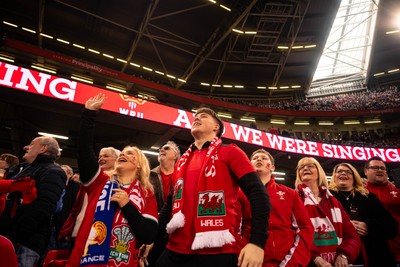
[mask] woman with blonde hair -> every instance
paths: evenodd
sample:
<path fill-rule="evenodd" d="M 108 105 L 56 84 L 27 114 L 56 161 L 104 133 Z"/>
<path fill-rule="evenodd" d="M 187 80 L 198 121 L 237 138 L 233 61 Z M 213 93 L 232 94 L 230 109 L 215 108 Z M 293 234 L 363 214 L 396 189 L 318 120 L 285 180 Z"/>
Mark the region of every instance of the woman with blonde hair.
<path fill-rule="evenodd" d="M 78 232 L 74 246 L 66 266 L 102 266 L 125 267 L 138 265 L 138 244 L 151 244 L 155 238 L 158 226 L 158 220 L 157 205 L 149 179 L 150 170 L 148 160 L 142 151 L 134 146 L 126 146 L 119 155 L 112 171 L 103 171 L 92 149 L 96 114 L 103 104 L 106 98 L 104 94 L 99 94 L 87 100 L 82 117 L 79 135 L 78 165 L 82 184 L 86 189 L 88 201 L 83 220 Z"/>
<path fill-rule="evenodd" d="M 397 222 L 385 208 L 379 199 L 373 193 L 369 193 L 363 184 L 361 176 L 355 168 L 350 163 L 340 163 L 335 166 L 333 170 L 330 186 L 331 193 L 338 199 L 349 216 L 361 239 L 362 243 L 362 247 L 361 254 L 358 258 L 355 263 L 370 267 L 379 266 L 396 266 L 389 247 L 386 241 L 396 236 L 398 226 Z"/>
<path fill-rule="evenodd" d="M 305 157 L 300 159 L 297 165 L 296 176 L 296 189 L 303 201 L 314 228 L 314 239 L 311 248 L 311 261 L 309 266 L 348 266 L 356 260 L 360 250 L 360 240 L 348 216 L 337 199 L 335 199 L 329 191 L 326 175 L 319 162 L 314 157 Z"/>

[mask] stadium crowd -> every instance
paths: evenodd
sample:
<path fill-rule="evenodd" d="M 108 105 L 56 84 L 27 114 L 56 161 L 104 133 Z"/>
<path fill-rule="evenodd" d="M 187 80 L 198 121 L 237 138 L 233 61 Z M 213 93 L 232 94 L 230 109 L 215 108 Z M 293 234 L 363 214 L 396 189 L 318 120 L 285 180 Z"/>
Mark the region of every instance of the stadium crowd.
<path fill-rule="evenodd" d="M 399 267 L 400 263 L 400 190 L 389 181 L 385 163 L 379 156 L 368 159 L 364 166 L 365 180 L 351 164 L 343 162 L 333 167 L 331 184 L 328 183 L 325 171 L 316 158 L 304 157 L 297 162 L 295 190 L 275 182 L 275 160 L 269 152 L 263 149 L 255 149 L 250 158 L 235 144 L 221 144 L 225 124 L 212 109 L 202 108 L 195 113 L 191 131 L 194 141 L 182 155 L 177 143 L 169 141 L 160 147 L 158 158 L 159 166 L 151 170 L 146 156 L 138 147 L 127 145 L 121 151 L 112 147 L 103 148 L 97 158 L 93 149 L 96 118 L 106 98 L 102 93 L 87 100 L 82 116 L 79 134 L 78 163 L 79 179 L 75 179 L 71 167 L 57 164 L 61 152 L 56 138 L 45 136 L 36 137 L 24 149 L 23 163 L 19 163 L 12 154 L 0 155 L 0 168 L 4 177 L 0 181 L 0 266 L 20 267 L 81 266 L 181 267 L 220 266 L 264 267 L 277 266 L 316 266 L 320 267 L 377 266 Z"/>
<path fill-rule="evenodd" d="M 342 111 L 365 110 L 385 110 L 399 107 L 400 97 L 400 86 L 389 86 L 385 87 L 381 87 L 376 89 L 369 89 L 362 91 L 336 94 L 332 95 L 316 97 L 311 98 L 307 97 L 289 100 L 268 103 L 266 100 L 249 100 L 237 98 L 218 98 L 220 100 L 237 104 L 260 108 L 264 108 L 280 110 L 307 111 Z"/>

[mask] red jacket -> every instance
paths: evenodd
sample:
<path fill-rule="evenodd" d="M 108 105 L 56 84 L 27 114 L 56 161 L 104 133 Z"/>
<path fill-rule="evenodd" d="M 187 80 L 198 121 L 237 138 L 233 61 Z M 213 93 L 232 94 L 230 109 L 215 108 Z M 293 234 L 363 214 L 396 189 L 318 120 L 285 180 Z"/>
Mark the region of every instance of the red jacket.
<path fill-rule="evenodd" d="M 372 192 L 372 193 L 376 194 L 385 207 L 397 221 L 399 224 L 399 232 L 397 236 L 388 242 L 392 252 L 394 258 L 396 262 L 400 262 L 400 189 L 396 188 L 394 185 L 389 182 L 383 184 L 373 184 L 368 182 L 367 187 L 368 191 Z"/>
<path fill-rule="evenodd" d="M 266 186 L 272 207 L 270 214 L 268 232 L 269 236 L 264 251 L 264 260 L 263 267 L 282 266 L 306 266 L 310 261 L 310 254 L 311 244 L 313 243 L 314 229 L 303 203 L 296 191 L 283 185 L 276 183 L 273 176 Z M 247 201 L 247 212 L 250 213 L 250 206 Z M 245 239 L 248 231 L 242 231 Z"/>
<path fill-rule="evenodd" d="M 342 240 L 340 244 L 336 249 L 336 257 L 341 254 L 347 256 L 349 263 L 353 263 L 357 258 L 360 252 L 361 242 L 356 230 L 351 222 L 349 217 L 338 200 L 334 197 L 326 198 L 325 194 L 328 194 L 326 190 L 321 192 L 321 187 L 320 190 L 322 201 L 318 204 L 330 221 L 333 222 L 333 218 L 331 208 L 333 206 L 339 208 L 342 218 L 342 222 L 337 224 L 335 230 L 337 233 L 341 233 Z M 316 266 L 313 262 L 317 256 L 321 254 L 319 247 L 313 243 L 311 249 L 311 266 Z"/>

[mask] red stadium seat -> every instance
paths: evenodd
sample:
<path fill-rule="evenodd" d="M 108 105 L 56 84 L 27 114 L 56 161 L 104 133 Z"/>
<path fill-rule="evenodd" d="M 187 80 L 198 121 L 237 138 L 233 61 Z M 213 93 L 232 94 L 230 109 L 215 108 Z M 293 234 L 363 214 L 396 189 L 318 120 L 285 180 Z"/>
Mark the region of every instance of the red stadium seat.
<path fill-rule="evenodd" d="M 70 250 L 49 250 L 47 254 L 43 263 L 43 267 L 58 267 L 65 266 L 70 254 Z"/>
<path fill-rule="evenodd" d="M 0 235 L 0 266 L 14 267 L 18 267 L 18 263 L 17 258 L 14 247 L 11 241 L 5 237 Z"/>

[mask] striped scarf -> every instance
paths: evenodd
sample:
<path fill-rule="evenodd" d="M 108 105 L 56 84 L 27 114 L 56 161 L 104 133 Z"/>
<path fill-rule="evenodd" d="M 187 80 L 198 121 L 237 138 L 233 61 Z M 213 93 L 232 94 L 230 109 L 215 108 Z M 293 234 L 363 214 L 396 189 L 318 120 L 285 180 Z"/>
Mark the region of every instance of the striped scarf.
<path fill-rule="evenodd" d="M 220 138 L 214 138 L 209 147 L 200 172 L 197 189 L 197 207 L 194 214 L 186 214 L 186 216 L 193 216 L 195 219 L 195 237 L 193 241 L 191 249 L 195 250 L 207 248 L 221 247 L 226 244 L 230 244 L 236 240 L 229 231 L 229 224 L 226 212 L 225 193 L 232 189 L 228 188 L 223 184 L 226 177 L 222 177 L 221 172 L 221 167 L 222 162 L 217 155 L 222 143 Z M 185 223 L 185 216 L 182 212 L 182 205 L 184 205 L 183 192 L 187 163 L 192 153 L 193 143 L 178 161 L 175 173 L 177 180 L 175 184 L 173 198 L 173 206 L 172 217 L 167 226 L 167 231 L 170 235 L 177 229 L 183 227 Z M 220 222 L 216 225 L 212 225 L 205 223 L 211 219 Z"/>
<path fill-rule="evenodd" d="M 302 184 L 303 185 L 298 185 L 297 189 L 301 198 L 303 199 L 305 207 L 308 212 L 308 214 L 314 227 L 314 243 L 318 248 L 321 257 L 325 260 L 334 265 L 336 254 L 336 249 L 342 242 L 342 215 L 338 203 L 334 198 L 327 188 L 323 186 L 319 187 L 319 191 L 322 199 L 319 204 L 311 190 L 306 185 Z M 322 208 L 321 204 L 328 206 L 330 213 L 326 214 L 326 209 Z"/>
<path fill-rule="evenodd" d="M 114 217 L 117 207 L 116 203 L 111 203 L 111 198 L 114 193 L 113 189 L 118 188 L 118 185 L 117 181 L 107 181 L 99 198 L 94 217 L 88 238 L 86 242 L 80 264 L 82 266 L 94 264 L 105 264 L 109 261 L 110 247 L 111 232 Z"/>
<path fill-rule="evenodd" d="M 128 194 L 130 202 L 135 206 L 141 214 L 145 207 L 145 191 L 137 179 L 128 187 L 119 187 L 117 178 L 112 181 L 107 181 L 104 187 L 97 203 L 93 221 L 88 239 L 86 243 L 84 252 L 80 262 L 81 266 L 88 265 L 92 266 L 97 264 L 102 266 L 106 265 L 110 267 L 115 266 L 123 267 L 124 266 L 137 266 L 138 262 L 137 256 L 136 238 L 131 229 L 121 210 L 116 203 L 111 202 L 111 197 L 114 193 L 113 189 L 120 188 Z"/>

